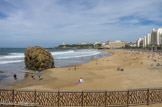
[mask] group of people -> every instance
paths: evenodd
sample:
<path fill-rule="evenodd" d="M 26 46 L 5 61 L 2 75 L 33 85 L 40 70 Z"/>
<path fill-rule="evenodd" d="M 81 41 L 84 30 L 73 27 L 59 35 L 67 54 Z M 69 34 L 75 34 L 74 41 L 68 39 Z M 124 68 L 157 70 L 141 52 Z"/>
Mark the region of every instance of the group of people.
<path fill-rule="evenodd" d="M 17 75 L 15 73 L 13 76 L 15 81 L 17 81 Z M 38 72 L 38 75 L 40 81 L 41 79 L 41 72 Z M 35 73 L 31 73 L 31 78 L 34 79 L 35 79 L 34 74 Z"/>
<path fill-rule="evenodd" d="M 80 79 L 74 84 L 79 84 L 83 82 L 83 80 L 81 76 Z M 40 81 L 41 79 L 41 74 L 40 70 L 37 74 L 39 78 Z M 31 77 L 34 81 L 35 77 L 34 73 L 31 73 Z M 15 73 L 13 76 L 15 81 L 17 81 L 17 75 Z M 75 70 L 78 68 L 75 66 L 74 69 Z"/>
<path fill-rule="evenodd" d="M 41 80 L 41 72 L 40 71 L 36 74 L 38 74 L 39 80 Z M 35 79 L 34 74 L 35 73 L 31 73 L 31 78 L 34 79 Z"/>
<path fill-rule="evenodd" d="M 76 71 L 77 70 L 77 66 L 75 64 L 74 70 Z M 72 70 L 70 69 L 72 68 L 68 68 L 68 71 Z"/>
<path fill-rule="evenodd" d="M 118 66 L 117 71 L 124 71 L 124 69 L 119 67 Z"/>

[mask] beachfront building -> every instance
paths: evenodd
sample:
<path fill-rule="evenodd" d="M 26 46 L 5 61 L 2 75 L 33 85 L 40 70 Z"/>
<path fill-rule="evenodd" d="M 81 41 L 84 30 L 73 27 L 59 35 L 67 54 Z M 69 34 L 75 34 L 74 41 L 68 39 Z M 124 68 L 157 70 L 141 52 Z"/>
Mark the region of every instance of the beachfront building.
<path fill-rule="evenodd" d="M 143 47 L 145 48 L 147 43 L 145 42 L 147 42 L 146 37 L 146 35 L 143 40 Z"/>
<path fill-rule="evenodd" d="M 137 48 L 138 47 L 143 47 L 143 42 L 144 38 L 138 38 L 136 41 Z"/>
<path fill-rule="evenodd" d="M 94 45 L 94 48 L 100 48 L 101 46 L 101 42 L 96 42 L 92 45 Z"/>
<path fill-rule="evenodd" d="M 102 42 L 101 45 L 103 47 L 107 44 L 104 42 Z"/>
<path fill-rule="evenodd" d="M 157 30 L 155 29 L 153 29 L 151 35 L 151 45 L 157 45 Z"/>
<path fill-rule="evenodd" d="M 130 42 L 130 43 L 125 44 L 130 47 L 136 47 L 137 46 L 136 43 L 134 43 Z"/>
<path fill-rule="evenodd" d="M 147 34 L 144 38 L 143 43 L 143 47 L 145 48 L 150 46 L 151 44 L 151 34 Z"/>
<path fill-rule="evenodd" d="M 146 47 L 150 46 L 151 44 L 151 34 L 150 33 L 146 35 Z"/>
<path fill-rule="evenodd" d="M 122 41 L 108 41 L 108 44 L 109 48 L 113 49 L 112 48 L 114 49 L 115 48 L 125 48 L 126 42 Z"/>
<path fill-rule="evenodd" d="M 94 44 L 94 48 L 105 48 L 105 49 L 109 48 L 108 43 L 109 42 L 95 42 Z"/>
<path fill-rule="evenodd" d="M 101 42 L 95 42 L 94 45 L 101 44 Z"/>
<path fill-rule="evenodd" d="M 137 47 L 141 47 L 150 49 L 155 50 L 157 50 L 162 49 L 162 27 L 161 27 L 157 29 L 152 28 L 154 29 L 152 31 L 150 35 L 150 33 L 148 34 L 143 38 L 141 38 L 137 39 L 136 44 L 137 42 Z"/>
<path fill-rule="evenodd" d="M 143 47 L 145 48 L 150 46 L 151 44 L 151 34 L 147 34 L 144 38 L 143 41 Z"/>
<path fill-rule="evenodd" d="M 153 29 L 151 35 L 151 45 L 154 46 L 152 45 L 158 46 L 162 45 L 162 27 L 161 27 L 157 29 Z"/>
<path fill-rule="evenodd" d="M 102 42 L 101 44 L 101 48 L 105 48 L 105 49 L 109 48 L 108 42 Z"/>
<path fill-rule="evenodd" d="M 75 45 L 87 45 L 92 43 L 86 43 L 82 42 L 84 43 L 78 43 Z"/>

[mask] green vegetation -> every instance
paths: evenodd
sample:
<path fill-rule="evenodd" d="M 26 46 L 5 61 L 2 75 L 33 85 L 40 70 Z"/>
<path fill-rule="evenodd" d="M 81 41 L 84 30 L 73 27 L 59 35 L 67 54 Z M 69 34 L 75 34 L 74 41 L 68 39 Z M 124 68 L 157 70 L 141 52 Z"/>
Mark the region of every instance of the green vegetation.
<path fill-rule="evenodd" d="M 71 44 L 73 45 L 68 44 L 66 45 L 60 45 L 56 48 L 76 48 L 74 49 L 78 48 L 76 49 L 80 48 L 78 49 L 83 48 L 93 48 L 94 47 L 93 44 Z"/>

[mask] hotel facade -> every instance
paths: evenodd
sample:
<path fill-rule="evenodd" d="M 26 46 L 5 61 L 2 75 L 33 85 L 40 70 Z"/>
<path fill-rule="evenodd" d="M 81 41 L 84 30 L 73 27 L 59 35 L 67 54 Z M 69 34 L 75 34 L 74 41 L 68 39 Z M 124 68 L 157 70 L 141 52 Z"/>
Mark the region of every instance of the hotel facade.
<path fill-rule="evenodd" d="M 143 39 L 143 48 L 152 47 L 161 47 L 162 45 L 162 27 L 161 27 L 157 29 L 153 29 L 151 33 L 148 34 L 143 38 L 136 39 L 138 40 L 136 42 L 138 47 L 142 46 L 140 44 L 142 41 Z"/>
<path fill-rule="evenodd" d="M 126 43 L 127 42 L 121 41 L 108 41 L 108 45 L 110 49 L 123 48 L 125 47 Z"/>
<path fill-rule="evenodd" d="M 143 44 L 144 38 L 138 38 L 136 41 L 136 46 L 139 47 L 143 47 Z"/>

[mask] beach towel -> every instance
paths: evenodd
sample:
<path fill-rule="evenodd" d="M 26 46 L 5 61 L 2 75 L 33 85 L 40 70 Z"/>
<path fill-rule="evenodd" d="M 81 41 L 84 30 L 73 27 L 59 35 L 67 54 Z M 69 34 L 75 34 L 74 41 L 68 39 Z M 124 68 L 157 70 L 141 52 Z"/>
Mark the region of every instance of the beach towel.
<path fill-rule="evenodd" d="M 81 83 L 82 82 L 77 81 L 79 82 L 74 83 L 77 85 Z"/>

